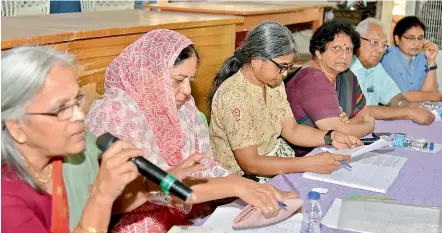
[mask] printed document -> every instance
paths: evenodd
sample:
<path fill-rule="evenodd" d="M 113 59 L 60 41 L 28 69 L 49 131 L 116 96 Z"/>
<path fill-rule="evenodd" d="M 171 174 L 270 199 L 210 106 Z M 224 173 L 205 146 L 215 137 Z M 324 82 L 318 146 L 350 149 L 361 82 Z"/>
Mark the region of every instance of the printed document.
<path fill-rule="evenodd" d="M 376 152 L 369 152 L 364 154 L 353 157 L 350 163 L 352 169 L 347 168 L 346 166 L 342 166 L 330 174 L 321 174 L 309 172 L 304 173 L 303 177 L 309 179 L 317 180 L 332 183 L 375 192 L 385 193 L 397 177 L 401 169 L 407 160 L 407 158 L 389 155 Z M 383 153 L 387 153 L 389 151 L 383 151 Z"/>
<path fill-rule="evenodd" d="M 441 223 L 442 216 L 440 208 L 434 207 L 404 205 L 382 201 L 374 201 L 347 199 L 335 199 L 331 207 L 323 219 L 321 223 L 329 227 L 359 232 L 406 233 L 435 233 L 442 232 Z"/>

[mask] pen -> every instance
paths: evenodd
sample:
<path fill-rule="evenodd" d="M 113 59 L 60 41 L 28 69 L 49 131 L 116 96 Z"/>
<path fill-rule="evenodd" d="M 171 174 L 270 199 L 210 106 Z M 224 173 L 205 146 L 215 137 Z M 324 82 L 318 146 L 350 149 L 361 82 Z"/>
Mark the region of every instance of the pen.
<path fill-rule="evenodd" d="M 364 199 L 381 200 L 395 200 L 395 198 L 385 197 L 368 196 L 363 196 L 350 194 L 346 196 L 347 198 L 358 199 Z"/>
<path fill-rule="evenodd" d="M 342 160 L 339 160 L 340 163 L 345 166 L 351 169 L 352 169 L 351 165 L 348 163 Z M 330 149 L 323 147 L 321 147 L 321 150 L 325 152 L 332 153 L 330 150 Z"/>
<path fill-rule="evenodd" d="M 349 163 L 346 162 L 342 160 L 339 160 L 339 161 L 342 165 L 346 166 L 351 169 L 352 169 L 352 168 Z"/>
<path fill-rule="evenodd" d="M 278 200 L 278 205 L 282 207 L 286 207 L 288 206 L 284 203 Z"/>

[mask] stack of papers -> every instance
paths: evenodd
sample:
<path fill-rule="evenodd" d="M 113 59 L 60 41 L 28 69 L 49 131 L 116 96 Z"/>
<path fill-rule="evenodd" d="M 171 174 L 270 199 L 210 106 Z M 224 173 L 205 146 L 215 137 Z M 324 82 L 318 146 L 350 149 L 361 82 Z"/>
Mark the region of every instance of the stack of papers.
<path fill-rule="evenodd" d="M 385 147 L 389 143 L 383 140 L 380 140 L 370 145 L 351 149 L 339 150 L 329 149 L 330 153 L 347 154 L 352 155 L 352 159 L 350 163 L 352 169 L 342 166 L 330 174 L 321 174 L 309 172 L 304 173 L 303 177 L 309 179 L 322 181 L 376 192 L 385 193 L 397 177 L 401 169 L 408 159 L 403 157 L 394 156 L 370 151 Z"/>
<path fill-rule="evenodd" d="M 349 199 L 335 199 L 331 207 L 323 219 L 321 223 L 331 228 L 335 228 L 359 232 L 408 233 L 433 233 L 442 232 L 441 219 L 441 208 L 431 207 L 404 205 L 386 202 L 357 200 Z"/>
<path fill-rule="evenodd" d="M 285 233 L 298 233 L 300 230 L 302 222 L 302 214 L 296 214 L 291 217 L 284 220 L 278 223 L 271 225 L 258 228 L 242 230 L 233 230 L 232 225 L 233 221 L 240 212 L 244 207 L 234 202 L 227 205 L 219 206 L 203 225 L 205 227 L 222 230 L 227 233 Z"/>

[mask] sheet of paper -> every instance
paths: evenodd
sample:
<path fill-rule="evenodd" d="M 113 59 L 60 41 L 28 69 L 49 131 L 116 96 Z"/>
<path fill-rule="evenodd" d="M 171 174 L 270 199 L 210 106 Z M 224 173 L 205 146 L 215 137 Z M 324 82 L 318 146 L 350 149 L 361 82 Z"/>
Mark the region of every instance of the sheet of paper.
<path fill-rule="evenodd" d="M 359 232 L 396 232 L 401 233 L 430 232 L 434 233 L 441 232 L 442 215 L 441 210 L 436 208 L 412 206 L 401 205 L 385 202 L 369 202 L 353 204 L 348 205 L 348 199 L 343 200 L 336 198 L 328 211 L 322 219 L 321 223 L 331 228 L 348 229 L 352 228 L 352 231 Z M 355 224 L 355 220 L 357 224 L 362 224 L 368 227 L 365 231 L 362 227 L 346 226 Z M 342 207 L 342 202 L 347 203 Z M 357 200 L 359 203 L 364 201 Z M 379 227 L 385 227 L 381 230 Z"/>
<path fill-rule="evenodd" d="M 347 199 L 343 199 L 341 205 L 337 228 L 342 229 L 361 232 L 410 233 L 436 233 L 442 231 L 440 224 L 442 218 L 440 209 L 421 206 L 417 206 L 403 205 L 386 202 L 359 200 Z"/>
<path fill-rule="evenodd" d="M 323 224 L 329 227 L 330 228 L 337 228 L 339 219 L 341 205 L 342 203 L 342 199 L 338 198 L 335 198 L 334 201 L 329 209 L 323 218 L 321 222 Z"/>
<path fill-rule="evenodd" d="M 402 167 L 408 159 L 403 157 L 394 156 L 386 154 L 382 154 L 374 152 L 369 152 L 355 157 L 350 164 L 352 169 L 342 166 L 330 174 L 322 174 L 307 172 L 302 176 L 305 178 L 327 182 L 371 191 L 385 193 L 397 177 Z"/>
<path fill-rule="evenodd" d="M 203 225 L 205 227 L 223 230 L 227 233 L 291 233 L 298 233 L 300 230 L 302 219 L 302 214 L 297 214 L 287 219 L 276 224 L 259 228 L 243 230 L 234 230 L 232 227 L 232 223 L 234 219 L 239 213 L 243 207 L 236 203 L 232 203 L 224 206 L 219 206 Z"/>
<path fill-rule="evenodd" d="M 376 150 L 386 147 L 390 146 L 390 142 L 386 141 L 382 139 L 380 139 L 375 142 L 369 145 L 367 145 L 355 148 L 345 149 L 339 150 L 332 148 L 325 148 L 323 149 L 331 153 L 337 154 L 343 154 L 350 155 L 353 157 Z"/>

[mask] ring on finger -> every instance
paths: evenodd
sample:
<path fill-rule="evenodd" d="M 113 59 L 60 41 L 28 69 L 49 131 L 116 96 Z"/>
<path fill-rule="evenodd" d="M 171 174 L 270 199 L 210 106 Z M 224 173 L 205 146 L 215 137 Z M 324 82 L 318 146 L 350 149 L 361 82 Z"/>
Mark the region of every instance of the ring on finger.
<path fill-rule="evenodd" d="M 267 206 L 270 211 L 271 211 L 275 208 L 271 205 L 269 205 Z"/>

